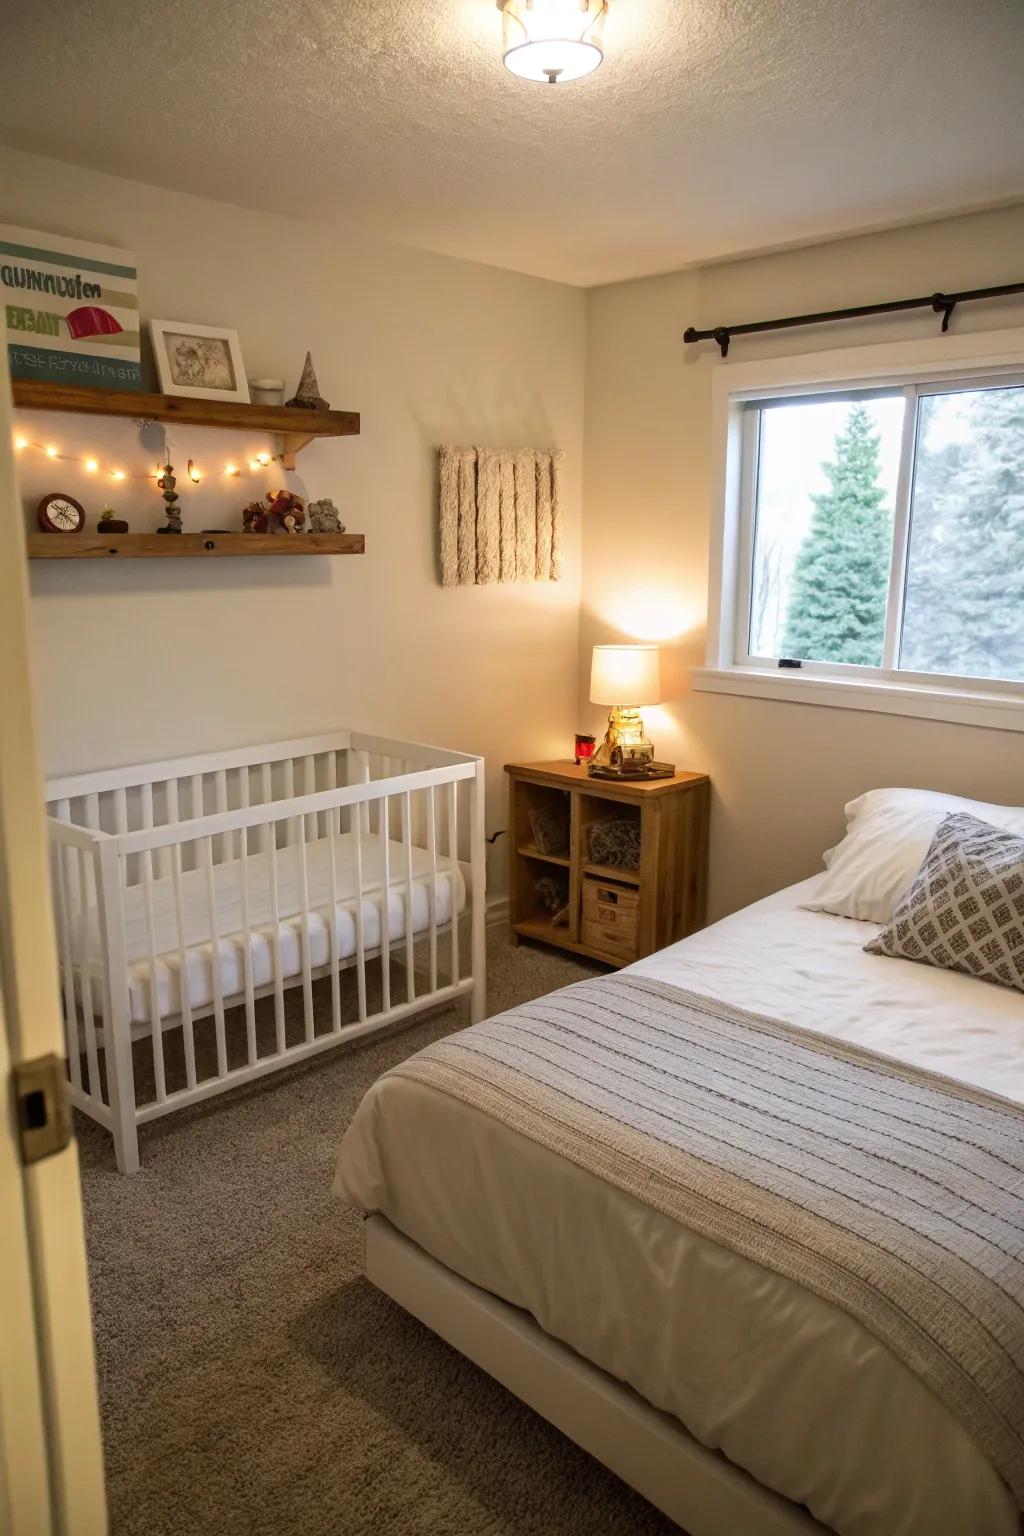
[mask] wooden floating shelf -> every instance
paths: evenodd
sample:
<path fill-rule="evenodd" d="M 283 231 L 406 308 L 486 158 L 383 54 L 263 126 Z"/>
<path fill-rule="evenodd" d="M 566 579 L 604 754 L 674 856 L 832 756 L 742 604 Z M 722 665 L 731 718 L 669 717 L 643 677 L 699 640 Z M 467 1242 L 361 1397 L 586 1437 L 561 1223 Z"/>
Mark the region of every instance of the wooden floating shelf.
<path fill-rule="evenodd" d="M 55 384 L 45 381 L 13 380 L 13 403 L 17 409 L 48 410 L 176 423 L 191 426 L 255 432 L 271 432 L 281 435 L 284 468 L 293 469 L 295 455 L 316 438 L 358 435 L 360 431 L 360 413 L 334 410 L 320 411 L 236 402 L 212 401 L 152 393 Z"/>
<path fill-rule="evenodd" d="M 88 560 L 153 558 L 360 555 L 364 553 L 365 535 L 352 533 L 310 533 L 266 535 L 238 533 L 127 534 L 102 536 L 70 533 L 32 533 L 27 536 L 28 558 L 44 560 Z"/>

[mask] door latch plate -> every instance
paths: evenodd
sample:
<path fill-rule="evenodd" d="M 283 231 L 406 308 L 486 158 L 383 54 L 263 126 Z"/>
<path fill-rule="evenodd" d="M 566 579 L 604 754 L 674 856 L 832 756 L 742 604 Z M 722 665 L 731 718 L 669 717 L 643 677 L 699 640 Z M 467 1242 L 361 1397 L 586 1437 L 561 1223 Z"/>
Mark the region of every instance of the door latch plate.
<path fill-rule="evenodd" d="M 64 1060 L 54 1052 L 44 1056 L 15 1064 L 14 1077 L 18 1111 L 18 1125 L 23 1164 L 30 1165 L 63 1150 L 69 1144 L 72 1134 L 71 1110 L 67 1092 L 67 1078 Z"/>

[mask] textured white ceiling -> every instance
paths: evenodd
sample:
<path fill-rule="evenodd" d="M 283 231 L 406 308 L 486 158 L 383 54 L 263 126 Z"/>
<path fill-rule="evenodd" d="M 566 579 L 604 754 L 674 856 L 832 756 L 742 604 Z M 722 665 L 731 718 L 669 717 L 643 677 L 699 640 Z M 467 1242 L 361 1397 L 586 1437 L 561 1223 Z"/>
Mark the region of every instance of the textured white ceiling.
<path fill-rule="evenodd" d="M 427 248 L 581 284 L 668 270 L 703 260 L 1024 197 L 1024 3 L 1011 0 L 613 0 L 603 67 L 583 81 L 555 88 L 518 81 L 500 65 L 500 18 L 492 0 L 18 0 L 4 0 L 0 77 L 0 135 L 8 144 L 137 178 L 265 209 L 335 221 Z"/>

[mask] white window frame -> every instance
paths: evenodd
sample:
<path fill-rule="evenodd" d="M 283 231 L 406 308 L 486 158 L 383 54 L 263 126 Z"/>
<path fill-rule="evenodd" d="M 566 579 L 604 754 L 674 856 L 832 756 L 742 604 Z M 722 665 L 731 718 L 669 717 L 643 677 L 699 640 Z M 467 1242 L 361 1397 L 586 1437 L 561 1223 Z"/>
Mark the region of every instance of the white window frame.
<path fill-rule="evenodd" d="M 966 679 L 911 672 L 896 667 L 901 625 L 913 473 L 908 440 L 914 435 L 917 398 L 938 388 L 963 389 L 992 383 L 1020 384 L 1024 375 L 1024 329 L 939 336 L 745 363 L 722 360 L 715 365 L 712 386 L 713 472 L 707 653 L 706 667 L 694 670 L 695 690 L 938 719 L 1024 732 L 1024 683 Z M 744 408 L 750 401 L 881 389 L 902 390 L 905 396 L 904 441 L 894 514 L 894 532 L 882 669 L 804 661 L 799 669 L 779 668 L 776 659 L 750 656 L 748 636 L 756 487 L 757 412 Z"/>

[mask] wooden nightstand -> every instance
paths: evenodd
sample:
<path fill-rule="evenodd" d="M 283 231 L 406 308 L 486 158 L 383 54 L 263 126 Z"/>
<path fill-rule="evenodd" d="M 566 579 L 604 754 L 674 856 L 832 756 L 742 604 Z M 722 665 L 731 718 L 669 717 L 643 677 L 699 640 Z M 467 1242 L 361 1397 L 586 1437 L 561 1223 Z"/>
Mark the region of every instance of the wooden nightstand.
<path fill-rule="evenodd" d="M 567 762 L 506 764 L 510 790 L 510 897 L 512 942 L 530 938 L 615 965 L 627 964 L 693 932 L 704 924 L 706 907 L 710 782 L 705 774 L 679 772 L 670 779 L 628 783 L 589 778 L 586 767 Z M 590 863 L 587 830 L 595 822 L 617 818 L 640 827 L 640 863 L 634 870 Z M 530 811 L 555 835 L 546 852 L 538 850 Z M 565 909 L 564 922 L 556 925 L 544 903 L 555 891 Z"/>

